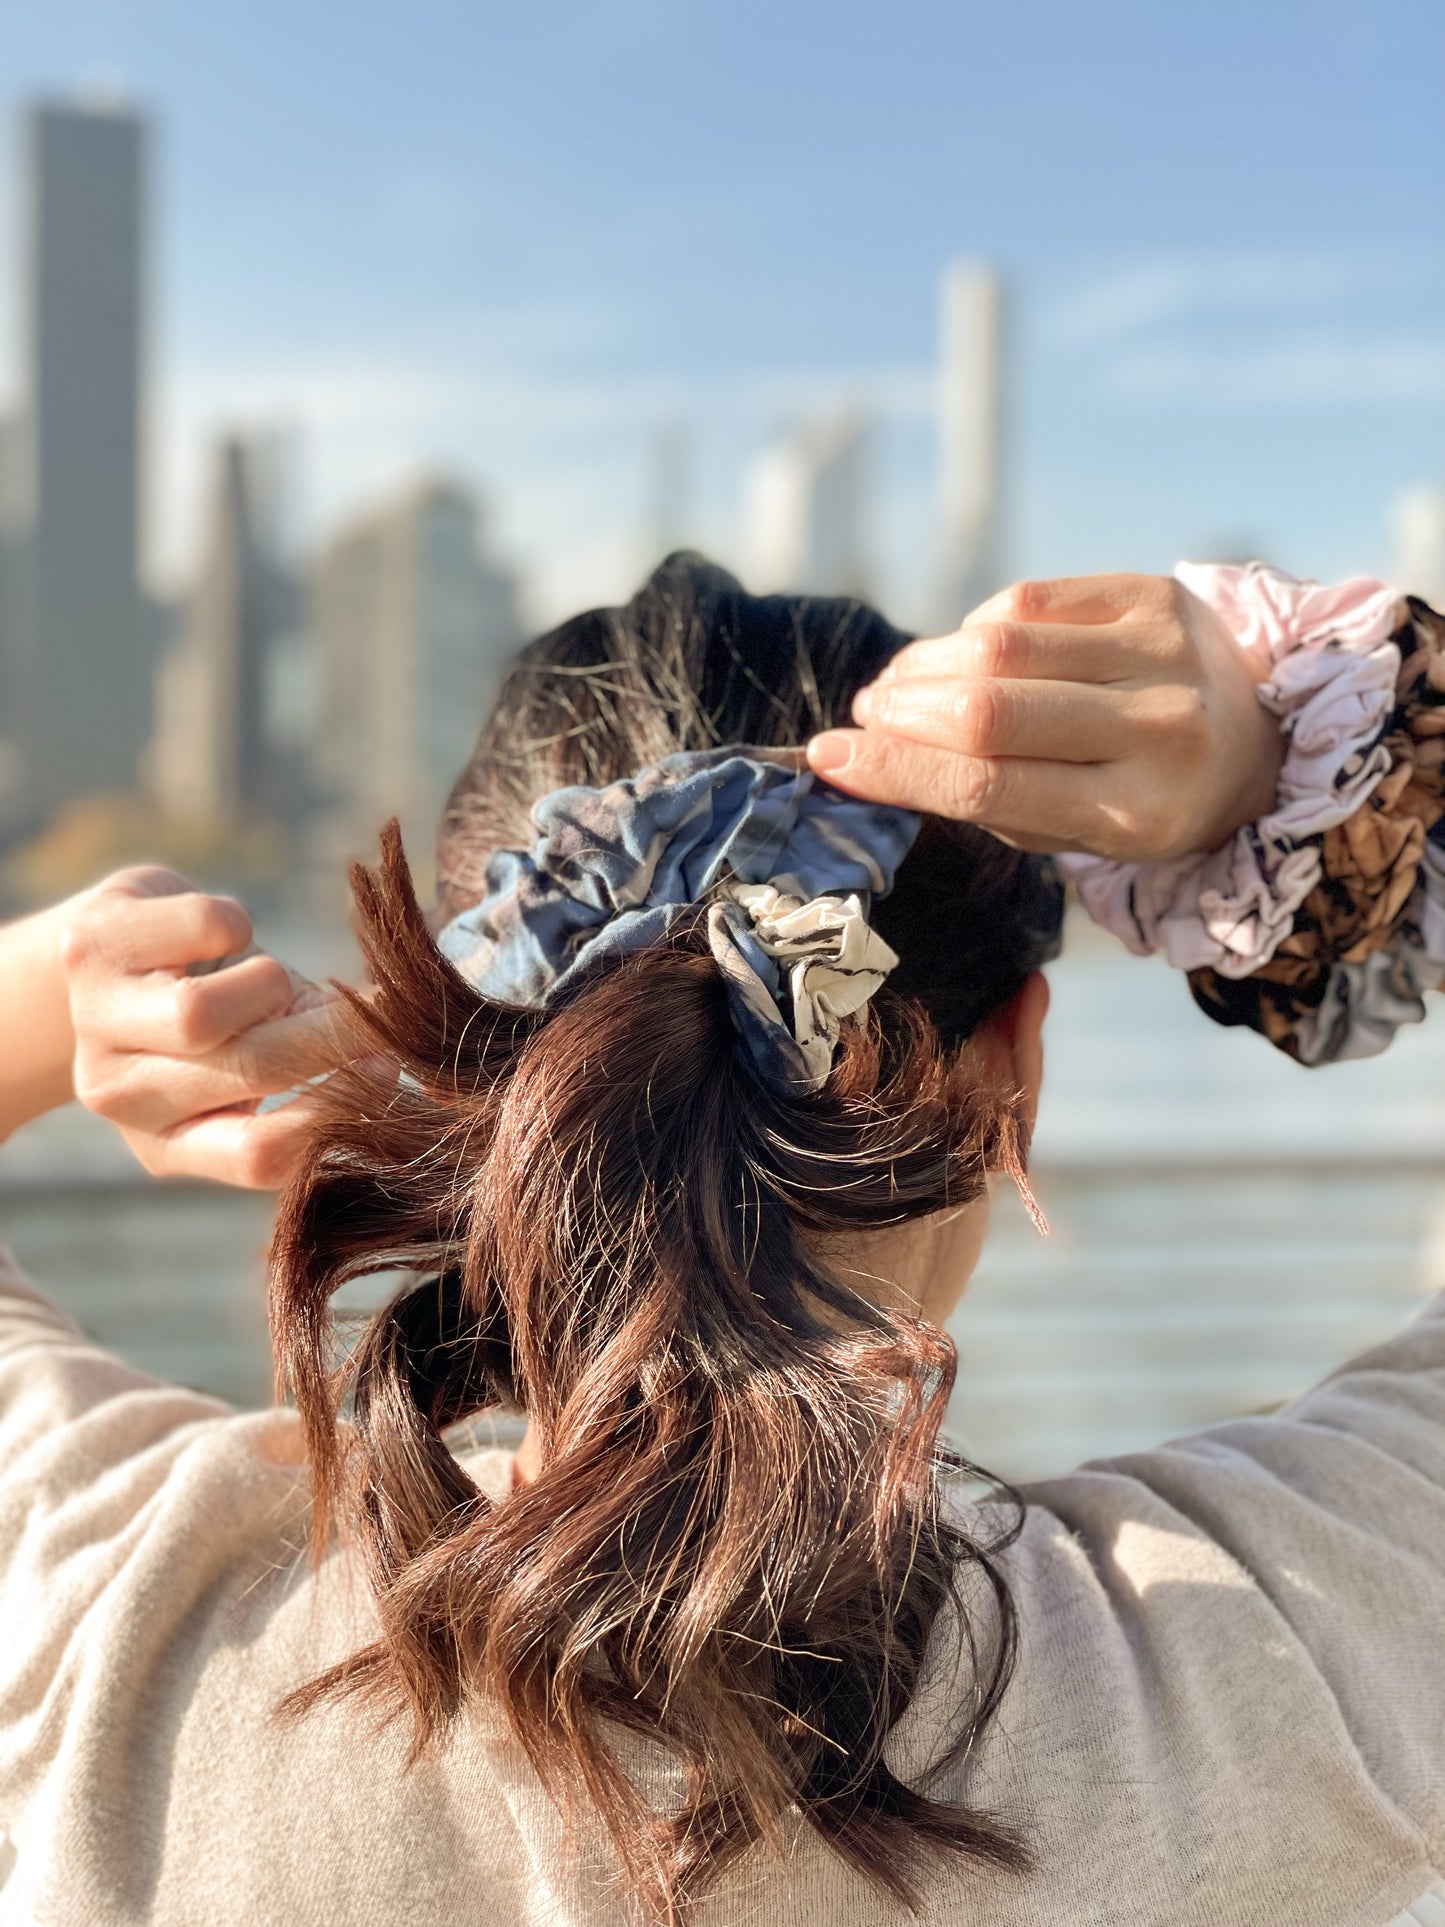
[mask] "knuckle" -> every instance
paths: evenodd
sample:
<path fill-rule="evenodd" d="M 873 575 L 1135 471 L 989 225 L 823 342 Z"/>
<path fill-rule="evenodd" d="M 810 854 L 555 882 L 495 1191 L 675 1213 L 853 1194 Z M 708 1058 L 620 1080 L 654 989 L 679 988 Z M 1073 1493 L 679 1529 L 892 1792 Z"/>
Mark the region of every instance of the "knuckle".
<path fill-rule="evenodd" d="M 1155 803 L 1142 803 L 1127 813 L 1125 821 L 1131 848 L 1144 860 L 1158 860 L 1171 853 L 1171 826 L 1164 811 Z"/>
<path fill-rule="evenodd" d="M 242 905 L 232 897 L 196 894 L 191 899 L 191 914 L 195 919 L 198 940 L 204 944 L 225 946 L 227 952 L 243 949 L 251 940 L 251 922 Z"/>
<path fill-rule="evenodd" d="M 65 924 L 58 934 L 58 950 L 62 968 L 68 973 L 84 969 L 100 955 L 102 934 L 106 920 L 106 912 L 97 900 L 80 908 Z"/>
<path fill-rule="evenodd" d="M 1176 699 L 1175 728 L 1193 749 L 1202 750 L 1206 747 L 1209 731 L 1209 712 L 1203 692 L 1196 684 L 1180 685 Z"/>
<path fill-rule="evenodd" d="M 1145 615 L 1162 620 L 1166 626 L 1166 633 L 1176 645 L 1188 639 L 1188 615 L 1189 593 L 1174 576 L 1147 578 L 1139 606 Z"/>
<path fill-rule="evenodd" d="M 917 800 L 927 789 L 926 758 L 918 745 L 903 737 L 884 737 L 873 742 L 865 741 L 860 744 L 848 772 L 851 787 L 871 800 L 927 808 Z"/>
<path fill-rule="evenodd" d="M 216 1040 L 217 1026 L 213 983 L 209 978 L 180 977 L 172 989 L 172 1025 L 177 1040 L 183 1049 L 197 1051 L 206 1049 Z"/>
<path fill-rule="evenodd" d="M 1046 583 L 1031 578 L 1012 583 L 1005 593 L 1004 605 L 1011 617 L 1018 621 L 1025 622 L 1035 619 L 1046 611 L 1049 605 L 1049 589 Z"/>
<path fill-rule="evenodd" d="M 1192 761 L 1208 750 L 1209 716 L 1203 692 L 1193 683 L 1181 683 L 1172 686 L 1157 699 L 1151 718 L 1153 728 L 1168 744 L 1172 754 Z"/>
<path fill-rule="evenodd" d="M 949 788 L 950 814 L 967 819 L 985 817 L 997 806 L 1002 786 L 999 765 L 986 759 L 962 757 L 956 759 L 951 774 Z"/>
<path fill-rule="evenodd" d="M 872 691 L 868 719 L 870 724 L 885 727 L 892 727 L 905 712 L 905 704 L 898 687 L 884 683 L 879 685 Z M 854 744 L 855 757 L 862 745 Z"/>
<path fill-rule="evenodd" d="M 138 1091 L 124 1064 L 105 1053 L 92 1053 L 82 1050 L 76 1054 L 72 1082 L 77 1100 L 90 1112 L 121 1128 L 136 1117 L 143 1093 Z"/>
<path fill-rule="evenodd" d="M 1028 632 L 1020 623 L 1003 621 L 984 624 L 976 631 L 973 643 L 974 668 L 983 676 L 1008 677 L 1021 674 L 1026 665 L 1028 653 Z"/>
<path fill-rule="evenodd" d="M 293 983 L 290 972 L 277 958 L 269 957 L 255 959 L 253 982 L 258 1002 L 264 1001 L 267 1008 L 273 1012 L 282 1013 L 289 1009 L 294 997 Z"/>
<path fill-rule="evenodd" d="M 248 1188 L 269 1189 L 277 1185 L 285 1175 L 289 1164 L 291 1147 L 284 1135 L 272 1132 L 250 1134 L 243 1140 L 238 1160 L 243 1182 Z"/>
<path fill-rule="evenodd" d="M 983 680 L 968 691 L 964 707 L 964 726 L 961 732 L 967 746 L 975 755 L 984 755 L 999 745 L 1007 730 L 1010 707 L 1008 695 L 998 684 Z"/>
<path fill-rule="evenodd" d="M 250 1037 L 244 1033 L 233 1041 L 226 1055 L 231 1074 L 245 1091 L 257 1093 L 264 1092 L 271 1067 L 267 1060 L 268 1053 Z"/>

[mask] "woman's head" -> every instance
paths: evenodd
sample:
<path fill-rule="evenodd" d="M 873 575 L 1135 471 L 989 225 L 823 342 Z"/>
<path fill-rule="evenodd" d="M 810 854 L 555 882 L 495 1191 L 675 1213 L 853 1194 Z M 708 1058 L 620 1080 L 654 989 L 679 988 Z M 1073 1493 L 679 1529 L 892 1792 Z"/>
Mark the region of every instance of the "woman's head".
<path fill-rule="evenodd" d="M 733 744 L 790 747 L 849 717 L 851 700 L 909 638 L 869 606 L 847 598 L 748 595 L 727 571 L 682 551 L 664 561 L 626 608 L 588 611 L 534 642 L 518 659 L 449 798 L 438 833 L 439 915 L 446 922 L 483 896 L 485 863 L 496 848 L 529 843 L 531 808 L 539 797 L 570 784 L 604 786 L 677 752 Z M 1057 921 L 1057 885 L 1040 864 L 970 827 L 926 818 L 917 845 L 871 920 L 901 956 L 893 991 L 923 1000 L 947 1047 L 960 1043 L 1019 989 Z"/>
<path fill-rule="evenodd" d="M 353 1521 L 369 1558 L 383 1636 L 315 1689 L 362 1689 L 411 1714 L 423 1745 L 474 1695 L 499 1704 L 551 1790 L 602 1815 L 634 1892 L 662 1918 L 756 1840 L 780 1843 L 801 1820 L 873 1882 L 906 1900 L 930 1853 L 1013 1864 L 1018 1842 L 993 1820 L 895 1779 L 884 1753 L 961 1570 L 971 1564 L 990 1582 L 995 1624 L 954 1628 L 980 1659 L 960 1697 L 955 1762 L 991 1715 L 1012 1663 L 1012 1612 L 991 1555 L 938 1493 L 937 1434 L 955 1363 L 944 1333 L 861 1283 L 870 1250 L 976 1203 L 991 1165 L 1017 1165 L 1024 1139 L 1017 1032 L 1037 1028 L 1024 987 L 1058 906 L 1042 866 L 974 831 L 927 821 L 872 920 L 901 960 L 862 1021 L 849 1022 L 825 1088 L 793 1097 L 761 1084 L 737 1053 L 726 988 L 698 919 L 679 918 L 662 942 L 614 961 L 544 1011 L 487 1003 L 441 958 L 391 837 L 380 874 L 357 876 L 362 932 L 378 991 L 364 1018 L 395 1075 L 370 1062 L 338 1077 L 312 1163 L 285 1200 L 277 1239 L 273 1315 L 279 1355 L 307 1424 L 322 1532 L 338 1509 Z M 444 920 L 476 902 L 493 849 L 527 843 L 530 806 L 568 783 L 609 784 L 673 752 L 734 742 L 786 747 L 834 721 L 904 638 L 856 602 L 749 595 L 698 557 L 675 556 L 625 609 L 584 615 L 533 645 L 514 668 L 448 805 L 439 845 Z M 538 1440 L 536 1477 L 500 1506 L 480 1493 L 443 1442 L 447 1426 L 499 1404 L 526 1410 Z M 338 1372 L 329 1372 L 326 1303 L 344 1280 L 389 1265 L 414 1274 Z M 661 1804 L 641 1796 L 623 1734 L 629 1728 L 676 1765 Z M 348 1395 L 354 1430 L 336 1427 Z"/>

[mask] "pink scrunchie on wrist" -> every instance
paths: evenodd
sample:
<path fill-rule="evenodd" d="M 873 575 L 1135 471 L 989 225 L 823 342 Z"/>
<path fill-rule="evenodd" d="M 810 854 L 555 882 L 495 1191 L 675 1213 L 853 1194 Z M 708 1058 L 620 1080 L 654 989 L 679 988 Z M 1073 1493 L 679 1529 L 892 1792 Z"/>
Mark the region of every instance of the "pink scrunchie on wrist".
<path fill-rule="evenodd" d="M 1401 654 L 1390 638 L 1398 620 L 1399 593 L 1375 578 L 1356 577 L 1329 588 L 1256 563 L 1243 567 L 1181 563 L 1174 573 L 1183 586 L 1210 606 L 1266 673 L 1256 693 L 1278 718 L 1288 741 L 1274 809 L 1218 850 L 1156 863 L 1121 863 L 1085 855 L 1061 855 L 1058 865 L 1075 882 L 1088 913 L 1139 955 L 1161 950 L 1171 964 L 1185 971 L 1208 966 L 1229 978 L 1245 977 L 1268 961 L 1292 927 L 1295 912 L 1322 873 L 1319 847 L 1301 841 L 1341 822 L 1361 805 L 1389 768 L 1389 756 L 1377 739 L 1392 707 Z"/>

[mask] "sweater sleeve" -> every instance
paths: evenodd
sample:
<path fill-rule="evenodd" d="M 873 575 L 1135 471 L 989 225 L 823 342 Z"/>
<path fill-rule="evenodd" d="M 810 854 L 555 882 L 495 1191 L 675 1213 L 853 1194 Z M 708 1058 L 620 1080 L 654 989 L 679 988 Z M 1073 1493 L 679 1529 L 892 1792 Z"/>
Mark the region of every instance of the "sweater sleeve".
<path fill-rule="evenodd" d="M 1295 910 L 1292 929 L 1266 961 L 1246 976 L 1230 977 L 1211 967 L 1190 971 L 1193 997 L 1220 1024 L 1249 1026 L 1306 1066 L 1371 1055 L 1385 1049 L 1401 1026 L 1424 1019 L 1424 993 L 1445 981 L 1445 619 L 1417 598 L 1407 598 L 1392 638 L 1400 657 L 1394 703 L 1375 750 L 1388 767 L 1359 809 L 1320 835 L 1320 878 Z"/>
<path fill-rule="evenodd" d="M 1225 1424 L 1118 1464 L 1225 1549 L 1260 1586 L 1283 1623 L 1280 1632 L 1304 1649 L 1337 1705 L 1369 1776 L 1428 1842 L 1436 1864 L 1445 1868 L 1445 1298 L 1443 1292 L 1415 1321 L 1385 1343 L 1348 1363 L 1309 1393 L 1274 1415 Z"/>
<path fill-rule="evenodd" d="M 158 1667 L 177 1624 L 223 1572 L 263 1551 L 272 1556 L 281 1523 L 299 1507 L 295 1473 L 279 1466 L 277 1423 L 290 1423 L 284 1412 L 236 1416 L 217 1400 L 154 1379 L 95 1347 L 73 1323 L 30 1287 L 8 1253 L 0 1247 L 0 1819 L 21 1808 L 58 1748 L 75 1744 L 70 1722 L 99 1656 L 124 1650 L 141 1678 L 140 1649 L 150 1643 Z"/>

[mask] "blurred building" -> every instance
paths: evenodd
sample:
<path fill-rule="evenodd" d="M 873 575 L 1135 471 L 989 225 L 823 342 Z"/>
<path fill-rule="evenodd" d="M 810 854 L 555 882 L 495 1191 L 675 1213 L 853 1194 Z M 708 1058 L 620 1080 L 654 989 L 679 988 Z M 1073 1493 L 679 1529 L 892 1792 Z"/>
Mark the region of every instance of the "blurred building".
<path fill-rule="evenodd" d="M 1008 566 L 1005 547 L 1007 299 L 1002 277 L 991 265 L 957 260 L 945 272 L 941 292 L 940 447 L 941 461 L 941 547 L 933 622 L 940 632 L 955 628 L 967 612 L 1004 583 Z"/>
<path fill-rule="evenodd" d="M 669 553 L 688 544 L 691 517 L 692 439 L 688 423 L 681 416 L 671 415 L 658 420 L 653 426 L 647 446 L 647 480 L 648 490 L 644 569 L 648 570 Z"/>
<path fill-rule="evenodd" d="M 326 545 L 315 565 L 310 598 L 310 624 L 317 648 L 320 702 L 314 774 L 325 812 L 317 831 L 324 851 L 370 855 L 383 822 L 398 815 L 410 854 L 424 864 L 433 846 L 437 820 L 454 779 L 472 751 L 476 735 L 505 668 L 520 643 L 513 578 L 488 558 L 481 541 L 479 504 L 470 490 L 431 478 L 347 526 Z"/>
<path fill-rule="evenodd" d="M 784 591 L 866 597 L 868 593 L 867 421 L 856 409 L 842 407 L 805 419 L 760 453 L 746 473 L 743 500 L 743 574 L 753 593 Z"/>
<path fill-rule="evenodd" d="M 146 127 L 139 115 L 121 108 L 43 103 L 29 109 L 22 123 L 20 182 L 21 393 L 18 414 L 5 438 L 0 557 L 6 579 L 0 598 L 0 689 L 5 707 L 1 730 L 17 763 L 21 816 L 35 824 L 81 793 L 132 790 L 151 721 L 151 623 L 139 579 L 142 376 L 145 326 L 144 282 Z"/>
<path fill-rule="evenodd" d="M 1438 609 L 1445 610 L 1445 486 L 1418 486 L 1402 492 L 1396 499 L 1392 511 L 1390 579 L 1401 589 L 1422 596 Z"/>
<path fill-rule="evenodd" d="M 162 665 L 156 686 L 156 728 L 148 759 L 149 788 L 165 814 L 222 832 L 264 819 L 282 823 L 295 821 L 304 802 L 298 745 L 309 733 L 304 723 L 277 714 L 276 690 L 285 653 L 296 648 L 299 590 L 285 563 L 270 500 L 273 452 L 267 441 L 229 438 L 217 450 L 201 562 L 174 645 Z"/>

